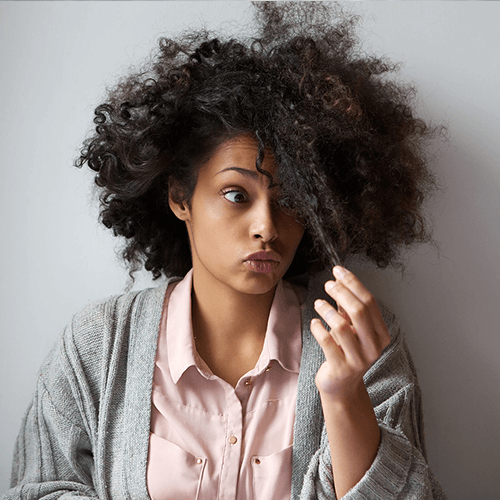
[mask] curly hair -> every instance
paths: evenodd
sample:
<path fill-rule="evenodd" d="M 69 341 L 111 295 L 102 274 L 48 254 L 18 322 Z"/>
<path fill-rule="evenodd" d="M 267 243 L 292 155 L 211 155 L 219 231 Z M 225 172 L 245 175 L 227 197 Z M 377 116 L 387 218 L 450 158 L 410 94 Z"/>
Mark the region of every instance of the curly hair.
<path fill-rule="evenodd" d="M 95 131 L 84 143 L 76 166 L 87 164 L 95 173 L 101 204 L 100 219 L 104 225 L 126 239 L 122 257 L 129 263 L 132 272 L 143 266 L 155 277 L 185 274 L 192 264 L 187 230 L 168 207 L 168 194 L 174 185 L 177 199 L 189 201 L 195 187 L 198 170 L 223 141 L 243 133 L 257 138 L 259 151 L 256 166 L 259 170 L 266 150 L 270 150 L 276 160 L 282 206 L 295 212 L 305 226 L 305 235 L 292 266 L 296 272 L 328 265 L 361 254 L 382 267 L 399 262 L 400 249 L 413 243 L 429 241 L 430 234 L 422 209 L 424 199 L 437 185 L 429 167 L 424 146 L 436 130 L 417 117 L 413 109 L 415 89 L 387 77 L 398 70 L 398 64 L 362 52 L 356 33 L 358 17 L 336 4 L 317 2 L 255 2 L 254 36 L 238 39 L 216 35 L 204 30 L 185 33 L 177 38 L 160 38 L 158 51 L 145 69 L 128 75 L 108 92 L 106 102 L 95 108 Z"/>

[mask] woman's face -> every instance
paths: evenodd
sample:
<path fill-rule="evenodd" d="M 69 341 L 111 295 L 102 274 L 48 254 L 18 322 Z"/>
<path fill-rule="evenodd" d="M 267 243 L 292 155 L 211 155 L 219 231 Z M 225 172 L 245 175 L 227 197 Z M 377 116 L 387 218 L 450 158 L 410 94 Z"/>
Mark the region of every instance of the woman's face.
<path fill-rule="evenodd" d="M 200 169 L 196 186 L 189 207 L 186 202 L 178 204 L 170 200 L 170 205 L 175 214 L 186 223 L 191 245 L 194 279 L 208 280 L 214 285 L 222 285 L 242 293 L 261 294 L 272 290 L 285 273 L 292 261 L 304 231 L 303 226 L 290 214 L 279 208 L 276 201 L 277 190 L 268 188 L 270 180 L 258 171 L 255 166 L 258 151 L 256 141 L 248 136 L 238 136 L 221 144 L 209 160 Z M 267 151 L 261 168 L 274 175 L 276 168 L 272 157 Z"/>

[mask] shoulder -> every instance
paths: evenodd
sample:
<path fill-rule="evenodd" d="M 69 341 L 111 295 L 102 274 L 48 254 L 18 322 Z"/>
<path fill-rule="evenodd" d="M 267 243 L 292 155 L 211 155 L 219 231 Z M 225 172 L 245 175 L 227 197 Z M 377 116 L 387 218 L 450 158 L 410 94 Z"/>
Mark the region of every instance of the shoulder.
<path fill-rule="evenodd" d="M 98 366 L 102 367 L 120 352 L 125 357 L 131 341 L 140 334 L 144 334 L 148 331 L 158 330 L 167 282 L 157 287 L 126 293 L 95 301 L 91 303 L 75 314 L 70 322 L 66 327 L 56 349 L 60 357 L 67 360 L 74 367 L 79 364 L 86 372 L 90 372 Z"/>
<path fill-rule="evenodd" d="M 377 303 L 383 319 L 388 329 L 391 339 L 391 345 L 403 341 L 403 336 L 401 331 L 400 324 L 398 317 L 382 302 L 378 299 L 376 299 Z"/>
<path fill-rule="evenodd" d="M 396 395 L 416 391 L 419 395 L 418 376 L 410 352 L 408 348 L 403 330 L 401 329 L 399 320 L 396 315 L 381 302 L 377 300 L 378 305 L 391 337 L 391 342 L 383 351 L 378 359 L 370 368 L 364 376 L 364 381 L 374 405 L 375 406 L 388 399 L 389 395 Z"/>
<path fill-rule="evenodd" d="M 105 322 L 110 322 L 117 321 L 122 317 L 129 315 L 138 307 L 145 308 L 155 305 L 158 301 L 162 301 L 167 285 L 163 283 L 161 286 L 116 295 L 106 298 L 94 301 L 87 305 L 73 316 L 71 323 L 74 327 L 85 329 L 91 328 L 98 324 Z"/>
<path fill-rule="evenodd" d="M 79 312 L 75 314 L 51 352 L 46 358 L 39 372 L 40 380 L 54 401 L 62 399 L 57 395 L 64 394 L 68 396 L 80 393 L 88 396 L 97 404 L 103 389 L 107 383 L 119 374 L 125 376 L 132 361 L 139 355 L 143 359 L 154 359 L 160 320 L 167 283 L 157 287 L 123 294 L 92 302 Z"/>
<path fill-rule="evenodd" d="M 81 348 L 87 344 L 92 345 L 111 335 L 124 334 L 133 326 L 134 318 L 141 314 L 146 314 L 151 310 L 155 310 L 162 304 L 166 286 L 162 285 L 160 287 L 131 292 L 95 301 L 91 303 L 75 314 L 65 330 L 65 338 Z"/>

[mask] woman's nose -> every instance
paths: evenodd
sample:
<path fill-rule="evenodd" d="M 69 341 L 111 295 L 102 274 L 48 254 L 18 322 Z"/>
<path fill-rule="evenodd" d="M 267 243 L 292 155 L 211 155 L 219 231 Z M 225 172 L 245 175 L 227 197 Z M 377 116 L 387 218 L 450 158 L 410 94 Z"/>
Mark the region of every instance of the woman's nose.
<path fill-rule="evenodd" d="M 252 239 L 260 239 L 264 242 L 273 242 L 278 236 L 278 231 L 276 223 L 276 214 L 271 201 L 261 203 L 256 206 L 252 217 L 250 229 Z"/>

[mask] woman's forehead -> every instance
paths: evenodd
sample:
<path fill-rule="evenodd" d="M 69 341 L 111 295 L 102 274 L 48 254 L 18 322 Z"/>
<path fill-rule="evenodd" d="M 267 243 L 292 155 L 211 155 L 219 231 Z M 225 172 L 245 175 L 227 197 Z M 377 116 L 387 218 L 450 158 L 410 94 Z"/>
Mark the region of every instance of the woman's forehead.
<path fill-rule="evenodd" d="M 214 152 L 214 155 L 223 156 L 236 156 L 247 157 L 257 156 L 258 150 L 258 143 L 256 139 L 249 135 L 240 135 L 224 141 L 220 144 Z"/>
<path fill-rule="evenodd" d="M 237 171 L 242 168 L 257 172 L 256 164 L 258 153 L 258 143 L 256 139 L 249 135 L 242 135 L 227 140 L 221 143 L 209 159 L 202 169 L 209 170 L 215 175 L 223 171 L 230 170 Z M 275 170 L 275 163 L 274 158 L 270 150 L 266 150 L 262 164 L 262 168 L 271 173 Z"/>

